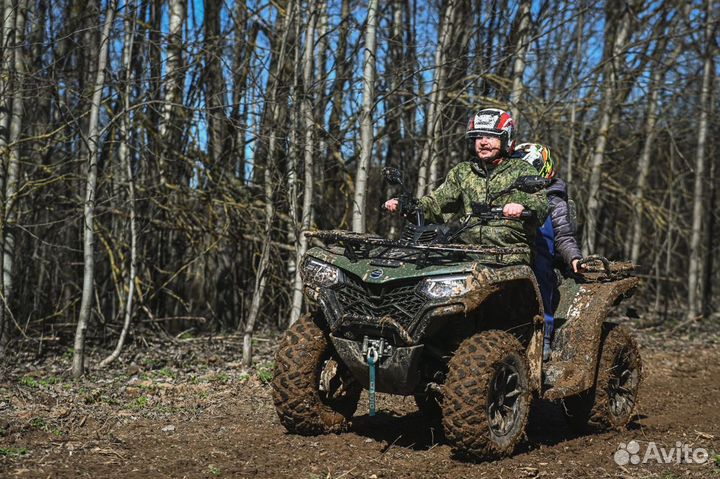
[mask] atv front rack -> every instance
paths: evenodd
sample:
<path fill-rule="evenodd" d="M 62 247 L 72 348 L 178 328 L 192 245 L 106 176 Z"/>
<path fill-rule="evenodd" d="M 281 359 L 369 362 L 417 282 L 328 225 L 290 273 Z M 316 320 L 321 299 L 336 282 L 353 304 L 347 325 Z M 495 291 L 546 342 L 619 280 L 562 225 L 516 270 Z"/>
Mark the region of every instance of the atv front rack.
<path fill-rule="evenodd" d="M 382 247 L 414 250 L 427 253 L 453 253 L 474 254 L 494 256 L 499 256 L 519 254 L 525 254 L 529 253 L 529 248 L 489 247 L 466 244 L 445 244 L 441 243 L 421 244 L 415 243 L 405 240 L 393 240 L 366 233 L 357 233 L 341 230 L 328 230 L 324 231 L 305 232 L 307 238 L 316 238 L 329 244 L 341 244 L 345 246 L 345 253 L 351 261 L 356 261 L 359 254 L 369 254 L 369 249 L 363 250 L 362 246 L 374 248 Z"/>

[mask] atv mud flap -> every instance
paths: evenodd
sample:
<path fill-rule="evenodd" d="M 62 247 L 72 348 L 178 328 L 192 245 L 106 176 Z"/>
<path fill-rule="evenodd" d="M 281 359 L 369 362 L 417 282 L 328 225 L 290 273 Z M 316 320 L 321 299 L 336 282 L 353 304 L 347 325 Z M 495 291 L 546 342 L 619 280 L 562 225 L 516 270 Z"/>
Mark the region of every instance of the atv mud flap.
<path fill-rule="evenodd" d="M 601 343 L 611 324 L 604 322 L 613 305 L 634 289 L 638 283 L 638 278 L 631 277 L 610 282 L 577 284 L 570 281 L 564 282 L 560 289 L 561 300 L 555 315 L 555 324 L 556 330 L 551 361 L 545 365 L 544 382 L 547 389 L 542 397 L 549 400 L 556 400 L 580 393 L 590 388 L 594 385 Z"/>
<path fill-rule="evenodd" d="M 423 345 L 402 347 L 393 346 L 391 350 L 378 359 L 376 375 L 376 392 L 404 395 L 414 394 L 420 378 L 419 365 Z M 349 369 L 357 382 L 367 389 L 369 385 L 369 373 L 367 358 L 363 355 L 361 342 L 340 338 L 330 335 L 331 340 L 341 360 Z"/>

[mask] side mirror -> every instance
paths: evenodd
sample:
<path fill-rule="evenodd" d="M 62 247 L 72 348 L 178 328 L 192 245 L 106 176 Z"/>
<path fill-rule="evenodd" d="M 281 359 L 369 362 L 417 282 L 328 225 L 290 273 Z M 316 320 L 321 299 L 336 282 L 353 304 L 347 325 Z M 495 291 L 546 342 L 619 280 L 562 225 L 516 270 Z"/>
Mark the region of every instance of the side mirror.
<path fill-rule="evenodd" d="M 521 176 L 516 179 L 513 185 L 513 188 L 526 193 L 535 193 L 545 188 L 551 184 L 551 180 L 545 178 L 540 176 Z"/>
<path fill-rule="evenodd" d="M 382 171 L 382 175 L 387 182 L 393 185 L 403 185 L 402 176 L 400 170 L 396 168 L 392 167 L 385 167 Z"/>

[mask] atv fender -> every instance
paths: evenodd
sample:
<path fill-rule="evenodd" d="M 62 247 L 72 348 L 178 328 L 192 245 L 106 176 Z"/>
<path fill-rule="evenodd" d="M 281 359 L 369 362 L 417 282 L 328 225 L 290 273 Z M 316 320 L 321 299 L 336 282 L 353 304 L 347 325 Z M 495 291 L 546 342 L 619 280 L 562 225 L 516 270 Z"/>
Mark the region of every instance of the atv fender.
<path fill-rule="evenodd" d="M 475 327 L 465 330 L 463 336 L 469 337 L 478 332 L 493 329 L 506 331 L 516 336 L 524 347 L 530 368 L 530 389 L 539 392 L 542 384 L 542 355 L 544 322 L 542 304 L 538 285 L 534 274 L 529 266 L 515 265 L 502 268 L 489 268 L 478 263 L 472 271 L 470 291 L 454 305 L 460 307 L 459 311 L 466 319 L 475 320 Z M 431 320 L 439 322 L 433 325 L 434 329 L 442 328 L 446 317 L 440 313 Z"/>
<path fill-rule="evenodd" d="M 545 368 L 545 385 L 550 387 L 543 395 L 544 399 L 555 400 L 578 394 L 594 386 L 601 342 L 608 331 L 607 325 L 603 324 L 612 307 L 636 287 L 639 278 L 628 277 L 612 281 L 604 282 L 577 283 L 572 280 L 565 280 L 559 288 L 560 302 L 555 314 L 555 335 L 551 360 Z"/>

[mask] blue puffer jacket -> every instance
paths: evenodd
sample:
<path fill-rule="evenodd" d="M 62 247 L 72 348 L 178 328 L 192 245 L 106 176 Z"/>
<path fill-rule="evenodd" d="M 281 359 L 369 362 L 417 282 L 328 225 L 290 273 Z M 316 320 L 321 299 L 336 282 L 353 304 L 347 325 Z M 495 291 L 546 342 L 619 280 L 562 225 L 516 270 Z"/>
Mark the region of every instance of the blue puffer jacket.
<path fill-rule="evenodd" d="M 555 253 L 561 255 L 566 264 L 570 265 L 572 260 L 582 258 L 582 254 L 575 238 L 575 229 L 571 219 L 568 203 L 567 185 L 562 179 L 554 178 L 546 191 L 550 208 L 550 213 L 554 232 L 555 242 Z"/>

